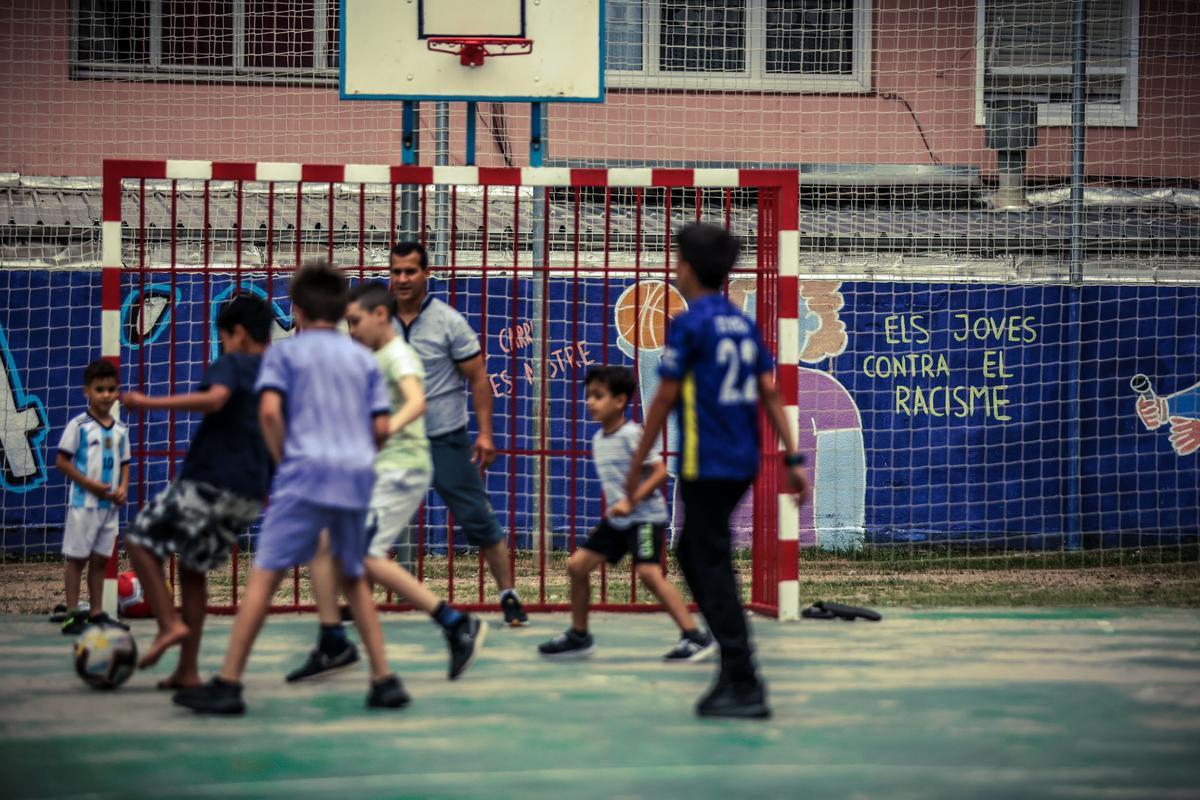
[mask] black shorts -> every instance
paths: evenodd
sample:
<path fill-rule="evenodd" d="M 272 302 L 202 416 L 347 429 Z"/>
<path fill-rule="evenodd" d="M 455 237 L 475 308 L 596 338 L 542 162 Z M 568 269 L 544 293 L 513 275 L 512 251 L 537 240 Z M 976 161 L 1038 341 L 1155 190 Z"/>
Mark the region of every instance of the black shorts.
<path fill-rule="evenodd" d="M 666 524 L 637 523 L 626 529 L 618 529 L 605 518 L 596 527 L 592 529 L 582 547 L 604 556 L 609 564 L 617 564 L 627 553 L 632 554 L 634 563 L 661 563 L 666 533 Z"/>
<path fill-rule="evenodd" d="M 127 532 L 128 540 L 145 548 L 164 561 L 175 553 L 181 565 L 192 572 L 205 572 L 227 564 L 231 550 L 237 539 L 258 517 L 262 509 L 262 503 L 201 482 L 177 479 L 141 510 Z"/>

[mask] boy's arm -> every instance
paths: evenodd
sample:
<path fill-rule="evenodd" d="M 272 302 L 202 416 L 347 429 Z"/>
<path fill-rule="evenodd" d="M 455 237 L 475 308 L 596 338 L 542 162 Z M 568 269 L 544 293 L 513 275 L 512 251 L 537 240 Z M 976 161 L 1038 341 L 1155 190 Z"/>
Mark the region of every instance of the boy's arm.
<path fill-rule="evenodd" d="M 384 413 L 377 413 L 372 419 L 375 444 L 377 450 L 381 449 L 390 436 L 390 419 L 388 415 Z"/>
<path fill-rule="evenodd" d="M 276 464 L 281 463 L 283 456 L 283 446 L 286 434 L 286 423 L 283 410 L 283 395 L 277 390 L 268 388 L 263 390 L 260 395 L 259 410 L 259 421 L 263 439 L 272 458 Z"/>
<path fill-rule="evenodd" d="M 668 416 L 678 401 L 681 388 L 681 381 L 663 377 L 647 412 L 641 439 L 632 457 L 626 481 L 626 497 L 634 498 L 642 487 L 642 472 L 644 463 L 657 441 L 666 423 Z M 662 470 L 665 476 L 665 464 Z"/>
<path fill-rule="evenodd" d="M 69 480 L 78 485 L 86 491 L 106 500 L 110 490 L 106 484 L 89 478 L 76 467 L 67 453 L 60 451 L 57 455 L 55 464 L 56 468 L 66 476 Z"/>
<path fill-rule="evenodd" d="M 651 496 L 666 481 L 668 474 L 665 462 L 660 460 L 654 464 L 649 475 L 642 481 L 637 490 L 632 496 L 628 496 L 615 504 L 609 510 L 612 516 L 617 517 L 628 516 L 636 506 Z"/>
<path fill-rule="evenodd" d="M 758 376 L 758 387 L 760 399 L 766 409 L 768 417 L 781 441 L 786 455 L 790 456 L 796 454 L 795 441 L 783 408 L 780 395 L 772 373 L 768 372 L 760 372 Z M 807 472 L 803 465 L 788 466 L 789 484 L 797 504 L 803 504 L 807 500 L 809 489 Z"/>
<path fill-rule="evenodd" d="M 398 383 L 405 399 L 400 408 L 390 417 L 388 430 L 389 434 L 395 434 L 424 414 L 426 410 L 426 399 L 421 379 L 414 375 L 404 375 Z"/>
<path fill-rule="evenodd" d="M 139 392 L 124 392 L 121 396 L 122 404 L 131 409 L 189 411 L 210 414 L 220 411 L 228 401 L 232 393 L 226 385 L 216 384 L 207 389 L 197 392 L 157 397 L 151 397 Z"/>
<path fill-rule="evenodd" d="M 128 490 L 130 471 L 130 463 L 127 461 L 122 463 L 120 481 L 117 490 L 111 493 L 110 498 L 116 504 L 121 505 L 125 503 L 128 495 Z"/>

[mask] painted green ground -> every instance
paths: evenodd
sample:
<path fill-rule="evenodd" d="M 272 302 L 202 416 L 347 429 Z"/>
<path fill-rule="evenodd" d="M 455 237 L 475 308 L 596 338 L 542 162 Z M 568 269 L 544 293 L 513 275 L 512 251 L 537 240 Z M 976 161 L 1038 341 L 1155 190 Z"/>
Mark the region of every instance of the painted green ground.
<path fill-rule="evenodd" d="M 389 653 L 416 699 L 403 712 L 369 712 L 362 707 L 366 673 L 360 669 L 317 685 L 287 687 L 280 677 L 302 654 L 314 635 L 312 618 L 278 617 L 269 621 L 247 675 L 249 715 L 239 719 L 196 719 L 151 687 L 171 666 L 167 663 L 109 695 L 84 688 L 71 671 L 68 642 L 40 618 L 0 617 L 0 759 L 5 797 L 489 797 L 619 797 L 1096 798 L 1200 798 L 1200 612 L 1193 610 L 888 610 L 882 624 L 815 622 L 785 624 L 756 620 L 755 629 L 776 715 L 769 723 L 698 721 L 690 708 L 710 679 L 712 666 L 668 667 L 655 660 L 673 639 L 662 615 L 600 616 L 593 624 L 600 648 L 592 661 L 574 664 L 540 663 L 532 647 L 565 625 L 563 616 L 538 616 L 527 630 L 494 629 L 482 658 L 462 680 L 449 684 L 438 633 L 424 618 L 408 615 L 385 618 Z M 217 618 L 205 643 L 205 667 L 216 668 L 230 621 Z M 141 622 L 134 632 L 146 642 L 151 628 Z"/>

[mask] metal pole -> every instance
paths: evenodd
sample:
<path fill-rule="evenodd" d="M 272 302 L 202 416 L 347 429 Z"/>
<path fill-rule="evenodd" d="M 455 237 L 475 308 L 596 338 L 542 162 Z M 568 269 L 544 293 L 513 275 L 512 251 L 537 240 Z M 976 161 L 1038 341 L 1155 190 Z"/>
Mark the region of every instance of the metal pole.
<path fill-rule="evenodd" d="M 1080 437 L 1081 422 L 1079 363 L 1081 351 L 1081 286 L 1083 278 L 1083 194 L 1086 120 L 1086 68 L 1087 0 L 1073 0 L 1072 49 L 1072 108 L 1071 237 L 1070 284 L 1066 291 L 1068 321 L 1066 438 L 1067 449 L 1066 522 L 1065 528 L 1067 549 L 1074 550 L 1080 548 L 1080 494 L 1081 490 Z"/>
<path fill-rule="evenodd" d="M 418 241 L 420 237 L 419 200 L 420 187 L 407 184 L 400 187 L 400 198 L 399 241 Z M 412 101 L 404 101 L 404 133 L 402 158 L 405 165 L 417 165 L 420 160 L 420 112 L 419 103 Z"/>
<path fill-rule="evenodd" d="M 466 166 L 474 166 L 476 162 L 476 129 L 477 103 L 469 100 L 466 104 Z"/>
<path fill-rule="evenodd" d="M 434 212 L 433 265 L 444 266 L 448 263 L 449 247 L 449 188 L 443 184 L 434 187 Z M 449 125 L 450 111 L 448 102 L 440 101 L 435 104 L 435 166 L 449 166 Z"/>
<path fill-rule="evenodd" d="M 540 336 L 547 311 L 541 276 L 533 277 L 531 289 L 533 330 L 539 333 L 533 337 L 531 357 L 535 379 L 531 398 L 535 406 L 536 442 L 548 441 L 549 391 L 543 391 L 543 385 L 547 380 L 543 353 L 550 344 Z M 546 191 L 544 187 L 533 187 L 532 195 L 531 265 L 542 270 L 547 269 L 549 254 L 546 245 Z M 532 523 L 536 532 L 532 543 L 535 552 L 552 549 L 554 543 L 549 537 L 551 531 L 542 527 L 543 519 L 552 530 L 550 520 L 551 508 L 544 508 L 546 500 L 538 489 L 541 485 L 542 459 L 532 459 L 532 494 L 534 498 Z M 532 103 L 530 165 L 536 167 L 542 166 L 542 130 L 544 107 L 541 103 Z"/>
<path fill-rule="evenodd" d="M 1071 198 L 1071 251 L 1070 278 L 1072 285 L 1082 284 L 1084 167 L 1085 152 L 1086 120 L 1087 0 L 1073 0 L 1072 48 L 1072 92 L 1071 109 L 1072 131 Z"/>

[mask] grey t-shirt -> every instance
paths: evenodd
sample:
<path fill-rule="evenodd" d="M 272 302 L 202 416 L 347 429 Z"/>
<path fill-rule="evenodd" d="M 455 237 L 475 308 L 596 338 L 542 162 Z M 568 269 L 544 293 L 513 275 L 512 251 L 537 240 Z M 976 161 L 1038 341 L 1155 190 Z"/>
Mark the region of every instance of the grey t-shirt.
<path fill-rule="evenodd" d="M 627 421 L 613 434 L 605 434 L 603 427 L 593 436 L 592 445 L 594 463 L 603 488 L 607 509 L 625 498 L 625 483 L 632 457 L 641 439 L 643 427 L 631 421 Z M 666 505 L 660 489 L 637 505 L 629 516 L 621 517 L 605 516 L 610 524 L 617 529 L 625 529 L 640 523 L 666 524 L 668 518 Z M 652 466 L 662 461 L 661 444 L 656 441 L 644 462 L 646 466 Z"/>
<path fill-rule="evenodd" d="M 457 364 L 478 356 L 481 351 L 478 335 L 462 315 L 446 303 L 427 295 L 416 318 L 407 327 L 398 319 L 394 320 L 394 328 L 418 354 L 424 366 L 427 409 L 425 415 L 426 435 L 431 437 L 450 432 L 466 426 L 468 421 L 466 384 Z"/>

